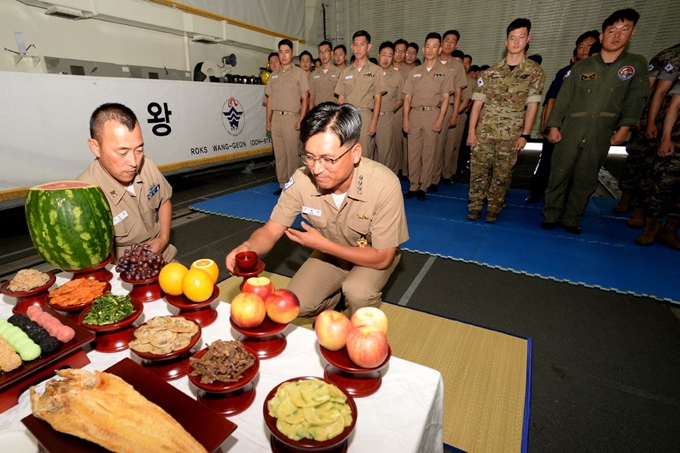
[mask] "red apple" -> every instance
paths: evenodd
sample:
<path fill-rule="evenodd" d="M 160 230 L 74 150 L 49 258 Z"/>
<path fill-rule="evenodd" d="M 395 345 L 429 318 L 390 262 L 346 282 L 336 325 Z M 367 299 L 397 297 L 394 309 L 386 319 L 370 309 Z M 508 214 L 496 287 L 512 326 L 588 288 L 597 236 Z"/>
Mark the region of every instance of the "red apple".
<path fill-rule="evenodd" d="M 337 351 L 345 347 L 348 334 L 353 327 L 350 320 L 343 313 L 333 310 L 326 310 L 319 314 L 315 321 L 315 330 L 319 344 L 330 351 Z"/>
<path fill-rule="evenodd" d="M 264 302 L 275 289 L 273 284 L 268 277 L 260 276 L 262 277 L 252 277 L 247 279 L 242 285 L 241 290 L 244 293 L 250 293 L 258 295 Z"/>
<path fill-rule="evenodd" d="M 364 326 L 371 326 L 371 328 L 386 334 L 388 329 L 388 321 L 384 312 L 378 308 L 372 307 L 362 307 L 353 314 L 351 318 L 352 325 L 355 327 Z"/>
<path fill-rule="evenodd" d="M 265 301 L 266 312 L 270 319 L 275 322 L 281 324 L 287 324 L 296 318 L 300 311 L 300 305 L 299 300 L 295 294 L 291 291 L 286 289 L 279 289 L 273 291 L 267 298 Z"/>
<path fill-rule="evenodd" d="M 261 325 L 265 318 L 266 314 L 265 304 L 258 295 L 250 293 L 240 293 L 234 297 L 231 303 L 231 317 L 236 324 L 242 328 L 247 329 L 251 329 Z"/>
<path fill-rule="evenodd" d="M 382 364 L 387 358 L 389 349 L 387 338 L 385 334 L 379 331 L 374 330 L 371 326 L 361 326 L 359 327 L 353 327 L 348 334 L 346 346 L 348 354 L 352 362 L 361 367 L 366 368 L 375 368 Z"/>

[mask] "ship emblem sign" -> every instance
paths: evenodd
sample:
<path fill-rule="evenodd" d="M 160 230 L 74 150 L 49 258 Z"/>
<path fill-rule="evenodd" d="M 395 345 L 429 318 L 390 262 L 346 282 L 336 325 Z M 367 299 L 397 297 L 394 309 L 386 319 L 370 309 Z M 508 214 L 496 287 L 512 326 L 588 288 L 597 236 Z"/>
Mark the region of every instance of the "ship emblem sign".
<path fill-rule="evenodd" d="M 241 103 L 235 98 L 231 96 L 224 104 L 222 108 L 222 121 L 225 128 L 228 133 L 233 136 L 238 136 L 243 131 L 245 124 L 245 112 Z"/>

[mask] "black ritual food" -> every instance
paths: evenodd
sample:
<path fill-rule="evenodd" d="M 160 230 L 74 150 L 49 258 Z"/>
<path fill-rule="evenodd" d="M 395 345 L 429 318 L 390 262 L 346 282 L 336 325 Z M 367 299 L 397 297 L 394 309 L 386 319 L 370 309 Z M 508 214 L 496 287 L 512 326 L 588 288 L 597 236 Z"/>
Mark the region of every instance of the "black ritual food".
<path fill-rule="evenodd" d="M 208 350 L 201 358 L 190 358 L 190 364 L 193 369 L 191 376 L 201 376 L 201 383 L 206 384 L 210 384 L 215 381 L 228 382 L 235 382 L 239 380 L 247 369 L 251 367 L 255 362 L 255 356 L 245 349 L 241 343 L 237 341 L 227 341 L 217 340 L 209 345 Z"/>
<path fill-rule="evenodd" d="M 58 339 L 52 336 L 41 326 L 26 316 L 21 314 L 13 314 L 7 321 L 11 324 L 19 328 L 26 333 L 28 337 L 40 347 L 42 353 L 49 353 L 55 350 L 59 347 L 60 343 Z"/>

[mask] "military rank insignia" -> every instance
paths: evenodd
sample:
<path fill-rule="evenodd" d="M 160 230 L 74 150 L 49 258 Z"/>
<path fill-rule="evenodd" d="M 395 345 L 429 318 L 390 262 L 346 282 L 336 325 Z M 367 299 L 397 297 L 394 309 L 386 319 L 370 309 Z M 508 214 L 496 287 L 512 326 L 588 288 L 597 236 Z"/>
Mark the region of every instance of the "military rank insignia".
<path fill-rule="evenodd" d="M 581 74 L 580 79 L 580 81 L 585 81 L 596 80 L 597 76 L 597 73 L 584 73 L 586 74 Z"/>
<path fill-rule="evenodd" d="M 444 75 L 443 73 L 439 72 L 437 73 L 436 74 L 435 72 L 434 77 L 443 77 Z"/>
<path fill-rule="evenodd" d="M 365 248 L 368 244 L 368 242 L 365 235 L 362 235 L 357 241 L 356 243 L 358 248 Z"/>
<path fill-rule="evenodd" d="M 364 73 L 364 77 L 368 77 L 372 78 L 376 76 L 374 75 L 376 74 L 369 72 L 365 74 Z"/>

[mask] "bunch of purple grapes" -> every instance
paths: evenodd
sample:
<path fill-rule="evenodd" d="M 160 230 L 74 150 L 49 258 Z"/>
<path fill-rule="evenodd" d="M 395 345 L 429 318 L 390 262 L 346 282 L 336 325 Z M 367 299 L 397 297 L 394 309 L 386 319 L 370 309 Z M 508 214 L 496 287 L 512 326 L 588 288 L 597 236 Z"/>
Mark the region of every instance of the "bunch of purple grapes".
<path fill-rule="evenodd" d="M 116 267 L 116 271 L 127 279 L 132 280 L 146 280 L 158 276 L 161 270 L 166 263 L 162 256 L 153 252 L 148 244 L 135 243 L 125 250 L 124 256 L 119 259 Z"/>

